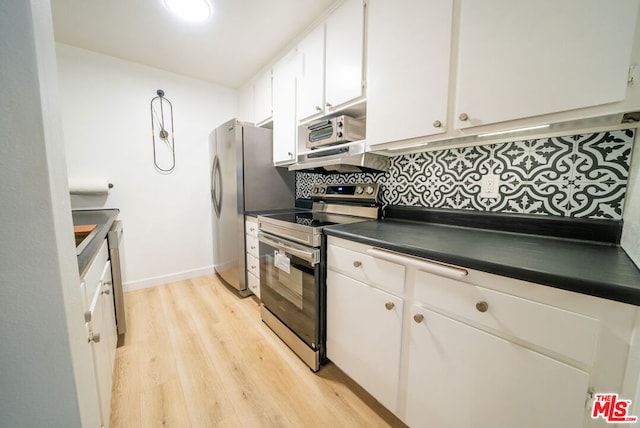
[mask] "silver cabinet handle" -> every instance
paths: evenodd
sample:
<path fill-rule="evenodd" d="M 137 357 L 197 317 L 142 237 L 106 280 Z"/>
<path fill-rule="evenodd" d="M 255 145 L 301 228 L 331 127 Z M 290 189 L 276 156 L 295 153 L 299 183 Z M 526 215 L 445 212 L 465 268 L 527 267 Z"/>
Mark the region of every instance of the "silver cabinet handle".
<path fill-rule="evenodd" d="M 328 102 L 326 102 L 325 105 L 327 107 L 332 107 L 332 104 Z"/>
<path fill-rule="evenodd" d="M 322 109 L 320 106 L 316 105 L 315 108 L 315 110 L 319 112 L 323 110 Z"/>
<path fill-rule="evenodd" d="M 361 267 L 362 263 L 359 261 L 354 261 L 353 264 L 354 267 L 357 268 Z"/>
<path fill-rule="evenodd" d="M 421 323 L 424 319 L 424 315 L 420 314 L 415 314 L 413 317 L 414 321 L 417 323 Z"/>
<path fill-rule="evenodd" d="M 367 254 L 381 259 L 395 263 L 413 266 L 420 270 L 442 276 L 458 279 L 464 278 L 468 273 L 468 271 L 464 269 L 435 262 L 430 260 L 422 259 L 407 255 L 400 254 L 386 250 L 375 248 L 371 248 L 367 250 Z"/>
<path fill-rule="evenodd" d="M 392 302 L 389 302 L 385 303 L 385 308 L 388 310 L 392 310 L 395 306 L 396 305 Z"/>
<path fill-rule="evenodd" d="M 479 301 L 481 302 L 477 302 L 475 306 L 478 311 L 481 312 L 486 312 L 488 309 L 488 303 L 485 301 Z"/>
<path fill-rule="evenodd" d="M 465 113 L 461 113 L 459 116 L 459 120 L 462 121 L 467 121 L 469 118 L 467 114 Z"/>
<path fill-rule="evenodd" d="M 111 293 L 111 289 L 109 288 L 107 288 L 101 292 L 101 294 L 108 295 Z"/>
<path fill-rule="evenodd" d="M 436 119 L 433 123 L 433 127 L 438 128 L 442 127 L 442 125 L 441 121 L 437 120 Z"/>
<path fill-rule="evenodd" d="M 92 318 L 92 313 L 91 311 L 88 311 L 84 312 L 84 319 L 86 323 L 91 322 Z"/>
<path fill-rule="evenodd" d="M 89 333 L 88 339 L 88 343 L 94 342 L 95 343 L 99 343 L 100 341 L 100 333 L 95 333 L 91 331 Z"/>

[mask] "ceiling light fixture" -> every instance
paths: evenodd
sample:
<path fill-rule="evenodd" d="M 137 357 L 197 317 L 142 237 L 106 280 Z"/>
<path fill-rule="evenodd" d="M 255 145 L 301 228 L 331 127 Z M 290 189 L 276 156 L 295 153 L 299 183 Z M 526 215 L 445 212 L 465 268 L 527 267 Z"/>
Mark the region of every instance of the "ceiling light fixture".
<path fill-rule="evenodd" d="M 212 15 L 212 8 L 210 4 L 207 0 L 164 0 L 165 6 L 173 13 L 183 19 L 194 22 L 199 22 L 207 20 Z"/>

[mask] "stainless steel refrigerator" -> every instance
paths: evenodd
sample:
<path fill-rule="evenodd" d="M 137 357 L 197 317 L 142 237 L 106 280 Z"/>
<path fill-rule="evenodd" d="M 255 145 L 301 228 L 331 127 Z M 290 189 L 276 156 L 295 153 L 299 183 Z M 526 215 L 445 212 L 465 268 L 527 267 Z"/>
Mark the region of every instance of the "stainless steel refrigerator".
<path fill-rule="evenodd" d="M 295 174 L 284 168 L 273 167 L 272 156 L 272 130 L 256 127 L 233 119 L 220 126 L 210 134 L 211 180 L 211 198 L 213 209 L 213 248 L 215 272 L 227 283 L 236 289 L 242 296 L 251 294 L 247 287 L 245 261 L 245 213 L 278 209 L 293 209 L 295 202 Z"/>

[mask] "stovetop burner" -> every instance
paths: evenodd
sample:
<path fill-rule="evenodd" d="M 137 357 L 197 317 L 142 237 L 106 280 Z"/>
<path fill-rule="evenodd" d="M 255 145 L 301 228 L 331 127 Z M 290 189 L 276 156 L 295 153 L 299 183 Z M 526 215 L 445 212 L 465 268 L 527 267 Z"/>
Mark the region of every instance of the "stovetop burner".
<path fill-rule="evenodd" d="M 319 228 L 336 224 L 350 223 L 356 221 L 361 221 L 362 219 L 358 217 L 331 214 L 321 211 L 291 211 L 293 212 L 265 215 L 270 219 L 283 222 L 295 224 L 312 228 Z"/>
<path fill-rule="evenodd" d="M 378 190 L 378 184 L 365 184 L 341 185 L 330 185 L 318 184 L 314 185 L 312 192 L 314 202 L 311 210 L 292 210 L 291 212 L 263 215 L 258 216 L 259 227 L 260 231 L 315 247 L 319 246 L 323 227 L 338 224 L 343 224 L 376 219 L 378 214 L 378 208 L 376 201 Z"/>

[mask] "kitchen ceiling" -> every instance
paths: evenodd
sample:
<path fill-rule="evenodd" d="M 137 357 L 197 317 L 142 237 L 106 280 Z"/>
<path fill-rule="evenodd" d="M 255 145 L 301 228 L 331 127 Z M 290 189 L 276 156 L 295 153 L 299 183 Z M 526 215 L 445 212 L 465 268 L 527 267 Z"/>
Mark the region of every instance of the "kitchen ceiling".
<path fill-rule="evenodd" d="M 234 88 L 242 86 L 281 52 L 298 36 L 318 20 L 340 0 L 209 0 L 213 7 L 213 16 L 203 23 L 191 23 L 173 16 L 165 6 L 163 0 L 51 0 L 55 38 L 58 42 Z"/>

